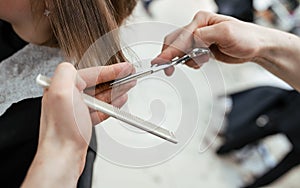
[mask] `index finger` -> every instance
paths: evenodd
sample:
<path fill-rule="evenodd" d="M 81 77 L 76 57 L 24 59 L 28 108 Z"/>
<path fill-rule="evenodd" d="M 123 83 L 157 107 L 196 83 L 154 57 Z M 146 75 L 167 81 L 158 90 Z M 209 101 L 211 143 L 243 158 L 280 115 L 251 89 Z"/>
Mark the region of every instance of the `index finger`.
<path fill-rule="evenodd" d="M 164 44 L 164 46 L 162 52 L 150 63 L 155 64 L 162 64 L 166 62 L 167 61 L 169 61 L 176 57 L 180 57 L 184 55 L 187 50 L 191 48 L 193 40 L 193 30 L 189 27 L 191 26 L 186 26 L 186 27 L 182 29 L 180 34 L 176 35 L 175 34 L 176 38 L 169 44 Z"/>
<path fill-rule="evenodd" d="M 156 63 L 161 64 L 161 60 L 160 59 L 168 60 L 172 60 L 173 58 L 182 56 L 186 52 L 192 48 L 194 44 L 194 32 L 199 28 L 219 23 L 223 21 L 229 20 L 233 19 L 227 16 L 218 15 L 214 13 L 202 11 L 199 11 L 194 17 L 193 21 L 190 24 L 183 28 L 182 32 L 178 36 L 172 43 L 167 45 L 167 48 L 164 48 L 157 58 L 152 61 L 152 65 Z M 204 42 L 200 43 L 201 39 L 198 38 L 197 44 L 198 45 L 194 47 L 207 47 Z"/>

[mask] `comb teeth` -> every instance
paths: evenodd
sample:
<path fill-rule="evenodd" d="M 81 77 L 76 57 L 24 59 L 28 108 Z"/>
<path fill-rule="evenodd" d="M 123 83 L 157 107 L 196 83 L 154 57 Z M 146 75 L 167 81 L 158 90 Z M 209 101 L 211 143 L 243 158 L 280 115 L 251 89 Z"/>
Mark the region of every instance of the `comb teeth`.
<path fill-rule="evenodd" d="M 83 97 L 88 106 L 94 109 L 98 110 L 111 116 L 122 121 L 139 129 L 143 130 L 161 138 L 162 138 L 171 142 L 177 144 L 178 142 L 173 132 L 170 131 L 156 125 L 150 122 L 144 120 L 134 115 L 120 109 L 111 105 L 96 99 L 88 95 L 84 94 L 83 93 Z"/>
<path fill-rule="evenodd" d="M 144 125 L 138 128 L 145 130 L 143 131 L 146 131 L 155 134 L 158 136 L 162 137 L 165 139 L 170 138 L 168 137 L 175 139 L 175 136 L 173 132 L 165 129 L 154 124 L 148 121 L 142 119 L 138 117 L 127 112 L 123 111 L 118 108 L 114 107 L 114 110 L 116 110 L 116 114 L 117 113 L 125 118 L 134 120 L 137 123 L 142 125 Z M 176 142 L 177 144 L 177 141 Z"/>

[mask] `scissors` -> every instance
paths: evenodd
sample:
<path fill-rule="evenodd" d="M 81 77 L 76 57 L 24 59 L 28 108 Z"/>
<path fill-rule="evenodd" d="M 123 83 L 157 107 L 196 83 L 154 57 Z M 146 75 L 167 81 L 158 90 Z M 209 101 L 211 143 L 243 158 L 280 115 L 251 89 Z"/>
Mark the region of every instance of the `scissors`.
<path fill-rule="evenodd" d="M 194 48 L 194 49 L 182 57 L 180 58 L 176 57 L 171 61 L 167 63 L 159 65 L 160 64 L 155 64 L 153 65 L 149 68 L 143 71 L 138 72 L 122 78 L 107 82 L 96 85 L 96 87 L 87 88 L 85 91 L 87 92 L 90 90 L 94 91 L 95 88 L 99 91 L 101 92 L 107 89 L 108 89 L 122 85 L 138 79 L 141 78 L 145 77 L 154 73 L 164 70 L 168 68 L 179 64 L 183 64 L 194 58 L 195 58 L 199 57 L 203 55 L 207 55 L 211 54 L 209 48 Z"/>
<path fill-rule="evenodd" d="M 118 86 L 124 84 L 125 84 L 134 80 L 136 80 L 140 78 L 145 77 L 154 73 L 164 70 L 168 68 L 179 64 L 183 64 L 195 58 L 199 57 L 203 55 L 208 55 L 210 52 L 209 48 L 194 48 L 194 49 L 182 57 L 180 58 L 177 57 L 168 63 L 159 65 L 157 64 L 152 65 L 151 67 L 145 70 L 128 76 L 120 79 L 118 79 L 110 83 L 110 87 Z"/>

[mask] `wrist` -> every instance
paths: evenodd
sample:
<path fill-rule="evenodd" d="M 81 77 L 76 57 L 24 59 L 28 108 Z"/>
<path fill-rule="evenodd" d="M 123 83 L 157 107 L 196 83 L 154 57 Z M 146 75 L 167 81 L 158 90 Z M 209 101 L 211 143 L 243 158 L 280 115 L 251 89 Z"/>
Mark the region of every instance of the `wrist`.
<path fill-rule="evenodd" d="M 300 70 L 299 65 L 300 59 L 299 55 L 300 49 L 300 38 L 296 35 L 281 31 L 273 29 L 265 29 L 265 31 L 262 30 L 264 39 L 260 44 L 259 52 L 257 56 L 252 60 L 257 63 L 275 75 L 280 78 L 293 87 L 299 91 L 300 89 L 300 81 L 299 83 L 300 77 L 299 72 Z"/>
<path fill-rule="evenodd" d="M 77 152 L 71 148 L 60 148 L 60 149 L 48 147 L 39 147 L 36 155 L 33 161 L 29 170 L 26 178 L 22 187 L 76 187 L 79 178 L 83 170 L 85 162 L 86 152 Z"/>
<path fill-rule="evenodd" d="M 258 38 L 258 44 L 259 42 L 257 53 L 253 61 L 267 68 L 271 67 L 273 70 L 273 68 L 280 69 L 284 68 L 286 63 L 285 61 L 292 57 L 299 52 L 299 49 L 294 48 L 292 47 L 299 38 L 296 36 L 292 34 L 280 31 L 280 30 L 262 27 L 258 26 L 260 28 L 258 31 L 259 35 Z"/>

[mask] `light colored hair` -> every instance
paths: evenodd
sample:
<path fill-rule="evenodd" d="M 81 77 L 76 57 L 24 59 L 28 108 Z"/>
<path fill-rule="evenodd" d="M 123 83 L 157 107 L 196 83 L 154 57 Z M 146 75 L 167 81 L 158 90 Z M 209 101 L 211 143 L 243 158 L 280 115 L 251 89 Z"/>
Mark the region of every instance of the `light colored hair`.
<path fill-rule="evenodd" d="M 73 61 L 77 69 L 94 65 L 89 62 L 81 60 L 87 50 L 94 44 L 96 40 L 108 33 L 118 28 L 123 22 L 132 12 L 138 0 L 45 0 L 45 4 L 43 6 L 50 10 L 49 19 L 53 32 L 53 36 L 47 41 L 48 45 L 60 47 L 69 61 Z M 126 60 L 121 50 L 118 33 L 113 32 L 106 37 L 105 43 L 105 50 L 95 52 L 92 56 L 97 59 L 98 65 L 113 64 Z M 41 5 L 42 0 L 31 0 L 36 6 L 37 4 Z M 105 57 L 109 55 L 113 53 L 113 57 Z M 80 61 L 82 65 L 78 65 Z"/>

